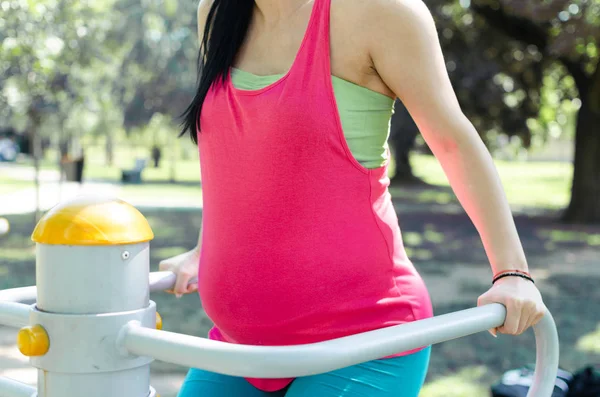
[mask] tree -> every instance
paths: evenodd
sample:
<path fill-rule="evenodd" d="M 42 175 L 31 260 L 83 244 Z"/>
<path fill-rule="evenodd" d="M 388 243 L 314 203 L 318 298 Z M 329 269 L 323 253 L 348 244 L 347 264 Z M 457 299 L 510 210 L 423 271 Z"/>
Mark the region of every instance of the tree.
<path fill-rule="evenodd" d="M 127 49 L 120 64 L 120 74 L 129 78 L 114 82 L 114 89 L 117 94 L 117 100 L 124 110 L 123 124 L 127 130 L 148 124 L 156 113 L 167 114 L 177 119 L 189 103 L 194 93 L 196 78 L 196 63 L 198 47 L 196 24 L 197 2 L 177 2 L 176 0 L 139 2 L 130 0 L 119 0 L 114 9 L 120 22 L 112 27 L 109 37 Z"/>
<path fill-rule="evenodd" d="M 563 78 L 570 77 L 574 81 L 580 106 L 576 123 L 574 168 L 571 201 L 564 215 L 564 220 L 582 223 L 600 223 L 600 69 L 599 65 L 600 19 L 600 0 L 558 0 L 541 2 L 509 0 L 483 1 L 478 0 L 471 5 L 472 11 L 489 24 L 509 37 L 536 48 L 541 56 L 541 63 L 546 70 L 557 63 L 564 67 L 565 72 Z"/>
<path fill-rule="evenodd" d="M 390 136 L 389 141 L 391 149 L 395 162 L 395 173 L 391 181 L 392 184 L 421 184 L 424 182 L 414 175 L 410 160 L 410 153 L 414 148 L 416 139 L 419 133 L 418 128 L 412 119 L 401 101 L 396 100 L 394 104 L 394 112 L 391 119 L 390 128 Z"/>
<path fill-rule="evenodd" d="M 544 143 L 548 134 L 565 131 L 569 114 L 578 110 L 576 119 L 574 172 L 571 201 L 563 219 L 572 222 L 596 223 L 600 222 L 600 122 L 600 72 L 598 68 L 600 31 L 600 0 L 459 0 L 426 0 L 436 20 L 439 35 L 447 61 L 447 67 L 462 108 L 481 134 L 488 147 L 494 149 L 498 136 L 507 135 L 519 141 L 527 149 Z M 392 134 L 400 128 L 394 127 Z"/>
<path fill-rule="evenodd" d="M 543 73 L 537 52 L 523 44 L 506 39 L 505 35 L 487 24 L 480 18 L 475 18 L 465 4 L 452 0 L 429 0 L 427 2 L 435 18 L 439 36 L 445 57 L 447 69 L 463 111 L 481 134 L 488 147 L 494 151 L 499 135 L 506 135 L 521 142 L 525 148 L 531 147 L 532 137 L 527 121 L 538 116 L 541 104 L 540 91 L 542 87 Z M 395 153 L 405 157 L 409 146 L 414 143 L 415 127 L 414 123 L 400 102 L 396 104 L 396 113 L 392 119 L 391 142 Z M 408 175 L 409 180 L 413 180 L 410 170 L 405 170 L 399 175 Z"/>
<path fill-rule="evenodd" d="M 34 2 L 5 2 L 0 5 L 0 19 L 2 26 L 0 33 L 0 72 L 3 77 L 0 81 L 0 118 L 7 125 L 20 124 L 28 131 L 33 147 L 33 155 L 36 172 L 36 187 L 39 187 L 39 165 L 42 134 L 61 139 L 71 117 L 82 115 L 76 111 L 93 106 L 94 77 L 100 74 L 103 69 L 100 65 L 103 57 L 101 42 L 106 29 L 106 19 L 99 16 L 110 9 L 110 1 L 92 4 L 85 2 L 68 3 L 42 0 Z M 76 133 L 82 124 L 77 123 Z"/>

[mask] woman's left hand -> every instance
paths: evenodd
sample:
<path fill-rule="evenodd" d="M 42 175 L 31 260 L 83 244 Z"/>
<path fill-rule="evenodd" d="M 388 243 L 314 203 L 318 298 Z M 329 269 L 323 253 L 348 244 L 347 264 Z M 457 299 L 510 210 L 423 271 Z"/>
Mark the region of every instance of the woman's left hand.
<path fill-rule="evenodd" d="M 511 335 L 519 335 L 532 326 L 538 323 L 543 317 L 547 310 L 543 301 L 540 293 L 535 284 L 528 280 L 518 277 L 506 277 L 499 280 L 485 293 L 478 298 L 478 306 L 494 303 L 499 303 L 504 305 L 507 310 L 506 320 L 503 326 L 488 331 L 494 336 L 498 332 Z"/>

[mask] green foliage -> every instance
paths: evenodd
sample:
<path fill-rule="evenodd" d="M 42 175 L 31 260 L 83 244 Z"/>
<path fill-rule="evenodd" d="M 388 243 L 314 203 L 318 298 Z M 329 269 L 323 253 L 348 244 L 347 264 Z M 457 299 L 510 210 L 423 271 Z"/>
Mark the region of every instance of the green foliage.
<path fill-rule="evenodd" d="M 0 126 L 10 125 L 22 130 L 35 130 L 39 134 L 49 138 L 56 143 L 77 138 L 93 130 L 103 117 L 99 110 L 104 102 L 110 102 L 110 87 L 107 83 L 114 79 L 114 70 L 110 48 L 102 44 L 110 28 L 110 1 L 102 2 L 89 1 L 61 2 L 47 1 L 22 1 L 2 2 L 0 8 L 0 43 L 0 69 L 5 78 L 0 81 Z"/>
<path fill-rule="evenodd" d="M 103 1 L 79 0 L 64 2 L 49 0 L 0 1 L 0 85 L 0 126 L 10 125 L 24 131 L 34 123 L 40 127 L 39 132 L 57 141 L 73 137 L 113 135 L 121 135 L 123 125 L 128 129 L 145 125 L 157 111 L 177 116 L 184 108 L 195 82 L 195 70 L 189 65 L 194 65 L 196 56 L 195 3 L 180 4 L 176 1 L 145 1 L 119 0 Z"/>
<path fill-rule="evenodd" d="M 163 144 L 176 127 L 172 121 L 161 121 L 159 129 L 154 118 L 176 119 L 186 107 L 195 88 L 197 47 L 196 26 L 196 2 L 116 0 L 104 1 L 78 0 L 63 2 L 52 0 L 16 0 L 0 2 L 0 123 L 26 129 L 34 121 L 41 126 L 40 133 L 57 140 L 73 137 L 101 137 L 108 145 L 127 133 L 138 137 L 147 147 L 155 141 Z M 549 137 L 572 136 L 576 113 L 582 101 L 572 67 L 579 68 L 587 78 L 596 70 L 599 57 L 600 19 L 600 0 L 552 0 L 541 2 L 529 0 L 425 0 L 435 16 L 449 72 L 463 108 L 492 149 L 502 143 L 501 135 L 513 136 L 511 143 L 529 148 L 543 146 Z"/>
<path fill-rule="evenodd" d="M 581 105 L 580 90 L 586 79 L 590 79 L 598 66 L 598 44 L 600 40 L 600 0 L 549 0 L 544 2 L 516 0 L 426 0 L 436 19 L 440 38 L 446 55 L 447 66 L 463 108 L 493 150 L 500 134 L 517 135 L 525 148 L 542 146 L 549 137 L 572 137 L 576 122 L 575 115 Z"/>

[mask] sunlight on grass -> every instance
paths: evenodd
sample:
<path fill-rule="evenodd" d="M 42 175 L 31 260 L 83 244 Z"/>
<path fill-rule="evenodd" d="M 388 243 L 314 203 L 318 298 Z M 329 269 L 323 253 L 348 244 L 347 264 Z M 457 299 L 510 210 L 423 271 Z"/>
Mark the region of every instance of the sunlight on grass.
<path fill-rule="evenodd" d="M 597 329 L 594 331 L 581 337 L 577 342 L 576 345 L 577 350 L 584 352 L 596 354 L 600 354 L 600 324 Z"/>
<path fill-rule="evenodd" d="M 17 248 L 19 249 L 11 248 L 7 248 L 3 247 L 0 251 L 0 262 L 5 261 L 35 261 L 35 250 L 32 248 Z"/>
<path fill-rule="evenodd" d="M 125 201 L 130 200 L 133 198 L 148 198 L 152 197 L 159 198 L 166 200 L 170 198 L 185 199 L 194 199 L 201 200 L 202 196 L 202 192 L 200 186 L 171 184 L 160 184 L 145 183 L 137 185 L 121 185 L 120 195 Z"/>
<path fill-rule="evenodd" d="M 133 168 L 137 158 L 149 159 L 149 151 L 145 148 L 130 146 L 125 146 L 115 149 L 113 165 L 109 166 L 107 165 L 105 153 L 102 148 L 95 146 L 89 146 L 86 150 L 86 156 L 85 167 L 83 175 L 85 180 L 102 180 L 116 183 L 120 183 L 121 179 L 122 171 Z M 166 182 L 171 180 L 171 177 L 174 173 L 175 181 L 200 182 L 200 169 L 199 160 L 196 154 L 185 159 L 177 159 L 173 167 L 169 157 L 166 155 L 160 163 L 160 168 L 154 168 L 149 160 L 143 172 L 143 180 L 148 182 L 157 181 Z M 48 150 L 46 154 L 46 158 L 41 161 L 41 168 L 58 170 L 58 166 L 54 160 L 50 160 L 56 158 L 56 154 L 54 150 Z M 21 164 L 31 166 L 33 165 L 32 160 L 28 158 L 21 162 Z"/>
<path fill-rule="evenodd" d="M 154 248 L 152 251 L 152 256 L 155 257 L 160 258 L 160 260 L 169 258 L 183 253 L 188 251 L 192 248 L 191 247 L 187 248 L 183 247 L 176 246 L 172 247 Z"/>
<path fill-rule="evenodd" d="M 434 255 L 432 251 L 427 249 L 413 248 L 409 246 L 405 247 L 408 256 L 416 260 L 423 261 L 427 261 L 433 259 Z"/>
<path fill-rule="evenodd" d="M 591 246 L 595 246 L 600 245 L 600 233 L 588 233 L 584 231 L 556 230 L 542 229 L 537 233 L 539 237 L 544 238 L 550 240 L 550 244 L 555 243 L 586 243 Z"/>
<path fill-rule="evenodd" d="M 418 196 L 418 200 L 422 202 L 443 204 L 447 204 L 453 201 L 456 201 L 456 198 L 454 194 L 447 192 L 443 192 L 431 190 L 427 190 L 419 193 Z"/>
<path fill-rule="evenodd" d="M 406 245 L 413 246 L 417 246 L 423 244 L 423 239 L 422 235 L 416 232 L 406 232 L 404 233 L 403 234 L 403 241 L 404 241 Z"/>
<path fill-rule="evenodd" d="M 150 216 L 145 216 L 147 220 L 155 234 L 155 240 L 166 240 L 177 241 L 177 236 L 181 234 L 185 229 L 185 225 L 176 224 L 172 224 L 167 221 L 162 219 L 155 215 Z M 153 248 L 153 254 L 155 250 L 159 248 Z"/>
<path fill-rule="evenodd" d="M 510 204 L 518 206 L 533 206 L 541 208 L 556 209 L 567 206 L 570 195 L 570 186 L 572 178 L 572 167 L 571 163 L 549 162 L 523 162 L 515 161 L 511 162 L 496 160 L 495 163 L 503 183 Z M 450 186 L 448 181 L 439 162 L 432 156 L 418 155 L 414 154 L 411 158 L 415 175 L 433 185 Z M 424 193 L 418 198 L 430 202 L 438 202 L 443 203 L 454 199 L 452 194 L 446 193 Z"/>
<path fill-rule="evenodd" d="M 87 179 L 93 179 L 110 180 L 116 182 L 120 182 L 122 170 L 131 169 L 134 165 L 134 158 L 128 157 L 119 162 L 115 162 L 114 166 L 108 167 L 103 162 L 93 161 L 85 164 L 84 177 Z M 190 182 L 200 182 L 200 168 L 198 160 L 180 160 L 176 162 L 174 172 L 175 180 L 179 182 L 185 181 Z M 167 181 L 171 180 L 172 170 L 170 162 L 162 161 L 160 168 L 155 168 L 149 164 L 144 170 L 142 174 L 142 178 L 145 182 L 160 181 Z"/>
<path fill-rule="evenodd" d="M 445 234 L 441 233 L 435 231 L 435 228 L 431 225 L 427 225 L 424 233 L 424 237 L 427 241 L 438 244 L 444 242 L 445 238 Z"/>
<path fill-rule="evenodd" d="M 470 367 L 463 369 L 458 374 L 442 377 L 426 384 L 419 395 L 419 397 L 462 397 L 485 396 L 490 394 L 489 387 L 480 383 L 480 379 L 484 376 L 487 371 L 485 367 Z"/>
<path fill-rule="evenodd" d="M 0 194 L 8 194 L 26 188 L 32 187 L 34 186 L 33 182 L 27 181 L 18 180 L 10 178 L 0 175 Z"/>

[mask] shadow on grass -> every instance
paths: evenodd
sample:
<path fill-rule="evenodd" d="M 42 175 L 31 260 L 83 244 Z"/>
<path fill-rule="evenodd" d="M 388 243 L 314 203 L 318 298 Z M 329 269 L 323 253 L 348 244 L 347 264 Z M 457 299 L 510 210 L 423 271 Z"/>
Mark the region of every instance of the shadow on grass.
<path fill-rule="evenodd" d="M 444 262 L 458 266 L 487 264 L 487 258 L 479 234 L 465 213 L 449 213 L 438 211 L 428 211 L 417 208 L 398 208 L 399 220 L 402 229 L 404 241 L 409 257 L 413 258 L 420 265 L 427 266 L 428 261 Z M 570 252 L 575 253 L 579 250 L 594 250 L 600 252 L 600 226 L 567 225 L 556 222 L 553 213 L 545 216 L 538 216 L 516 215 L 515 220 L 521 239 L 527 254 L 532 260 L 535 266 L 535 258 L 546 258 L 554 254 L 564 255 Z M 565 258 L 568 263 L 574 264 L 577 257 Z"/>
<path fill-rule="evenodd" d="M 496 339 L 484 333 L 434 346 L 427 388 L 423 392 L 424 397 L 482 395 L 503 371 L 533 362 L 535 357 L 535 345 L 532 331 L 520 337 L 501 336 Z M 451 273 L 453 269 L 480 266 L 487 262 L 479 236 L 465 213 L 431 211 L 431 206 L 417 201 L 415 207 L 400 207 L 399 216 L 407 249 L 421 271 L 425 274 Z M 561 340 L 561 367 L 574 371 L 586 364 L 600 361 L 596 345 L 600 338 L 598 326 L 600 322 L 597 305 L 600 300 L 599 277 L 574 270 L 571 274 L 551 275 L 544 281 L 556 289 L 555 293 L 545 296 L 545 300 L 557 323 Z M 571 226 L 555 223 L 551 213 L 546 216 L 517 216 L 516 221 L 531 264 L 535 267 L 545 267 L 550 258 L 558 263 L 575 267 L 584 262 L 597 264 L 600 251 L 600 227 Z M 160 260 L 176 255 L 196 245 L 201 217 L 201 210 L 175 210 L 142 209 L 156 235 L 151 244 L 151 270 L 156 272 Z M 11 224 L 11 232 L 0 239 L 0 289 L 35 284 L 35 258 L 30 235 L 33 229 L 32 216 L 27 214 L 6 217 Z M 204 337 L 212 324 L 202 310 L 197 293 L 179 299 L 164 293 L 154 293 L 151 298 L 157 302 L 166 330 Z M 438 303 L 435 308 L 436 315 L 469 308 L 471 303 Z M 156 373 L 184 373 L 187 369 L 164 363 L 155 363 L 152 370 Z M 481 291 L 482 286 L 473 280 L 464 280 L 461 293 L 470 294 Z M 452 389 L 458 394 L 447 394 Z"/>
<path fill-rule="evenodd" d="M 484 366 L 475 366 L 473 367 L 465 367 L 454 373 L 438 377 L 433 380 L 429 380 L 429 376 L 424 387 L 418 397 L 462 397 L 485 396 L 489 396 L 489 386 L 483 380 L 489 372 Z"/>

